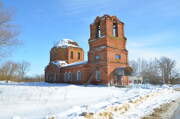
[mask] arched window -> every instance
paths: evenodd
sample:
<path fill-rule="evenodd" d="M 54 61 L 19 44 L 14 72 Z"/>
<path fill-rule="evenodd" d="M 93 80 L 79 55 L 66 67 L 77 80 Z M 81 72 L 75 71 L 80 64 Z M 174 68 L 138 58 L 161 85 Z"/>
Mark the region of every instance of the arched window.
<path fill-rule="evenodd" d="M 97 70 L 96 71 L 96 80 L 99 81 L 101 80 L 101 72 Z"/>
<path fill-rule="evenodd" d="M 80 81 L 81 79 L 82 72 L 81 71 L 77 71 L 77 80 Z"/>
<path fill-rule="evenodd" d="M 71 81 L 72 79 L 72 73 L 70 71 L 68 74 L 68 80 Z"/>
<path fill-rule="evenodd" d="M 70 56 L 72 60 L 74 56 L 73 55 L 73 51 L 71 51 L 71 55 Z"/>
<path fill-rule="evenodd" d="M 66 71 L 64 74 L 64 81 L 67 81 L 68 79 L 68 73 Z"/>
<path fill-rule="evenodd" d="M 82 58 L 79 56 L 81 55 L 79 51 L 78 54 L 78 59 Z"/>
<path fill-rule="evenodd" d="M 57 77 L 56 73 L 54 73 L 54 77 L 53 81 L 56 81 Z"/>
<path fill-rule="evenodd" d="M 55 79 L 55 75 L 52 73 L 51 72 L 48 76 L 48 81 L 53 82 Z"/>
<path fill-rule="evenodd" d="M 117 24 L 118 23 L 113 23 L 113 35 L 114 37 L 118 37 Z"/>
<path fill-rule="evenodd" d="M 101 36 L 101 30 L 100 23 L 98 23 L 96 29 L 96 38 L 100 38 Z"/>

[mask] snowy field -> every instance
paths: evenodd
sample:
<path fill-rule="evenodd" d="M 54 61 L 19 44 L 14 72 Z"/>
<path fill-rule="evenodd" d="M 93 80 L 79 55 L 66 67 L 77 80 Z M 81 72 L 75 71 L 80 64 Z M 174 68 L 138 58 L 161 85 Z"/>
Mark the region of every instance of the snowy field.
<path fill-rule="evenodd" d="M 129 88 L 120 88 L 101 86 L 93 86 L 93 85 L 85 87 L 81 85 L 56 84 L 40 83 L 17 83 L 9 82 L 11 83 L 0 82 L 0 119 L 50 119 L 54 116 L 54 119 L 82 119 L 89 118 L 82 116 L 82 112 L 93 113 L 95 118 L 100 119 L 99 114 L 102 116 L 103 112 L 111 112 L 113 119 L 137 119 L 152 112 L 154 108 L 158 108 L 161 104 L 169 102 L 178 98 L 180 98 L 180 93 L 174 90 L 173 91 L 173 87 L 165 86 L 140 85 Z"/>

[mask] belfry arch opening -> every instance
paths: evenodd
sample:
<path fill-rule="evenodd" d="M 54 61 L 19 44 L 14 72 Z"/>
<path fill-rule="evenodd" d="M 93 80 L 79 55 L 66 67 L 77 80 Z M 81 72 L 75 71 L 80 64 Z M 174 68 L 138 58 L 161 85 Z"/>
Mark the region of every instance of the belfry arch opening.
<path fill-rule="evenodd" d="M 113 35 L 114 37 L 118 37 L 118 34 L 117 23 L 113 23 Z"/>
<path fill-rule="evenodd" d="M 101 28 L 100 23 L 98 23 L 96 29 L 96 38 L 100 38 L 101 36 Z"/>

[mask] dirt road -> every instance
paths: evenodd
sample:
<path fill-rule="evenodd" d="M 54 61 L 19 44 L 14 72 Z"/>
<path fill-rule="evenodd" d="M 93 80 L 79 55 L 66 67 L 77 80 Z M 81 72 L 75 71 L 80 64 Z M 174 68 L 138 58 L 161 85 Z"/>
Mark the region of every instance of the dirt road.
<path fill-rule="evenodd" d="M 179 99 L 172 101 L 172 102 L 161 105 L 159 108 L 154 109 L 154 112 L 153 113 L 142 118 L 143 119 L 180 119 L 180 97 Z M 174 90 L 179 91 L 180 91 L 180 88 Z"/>

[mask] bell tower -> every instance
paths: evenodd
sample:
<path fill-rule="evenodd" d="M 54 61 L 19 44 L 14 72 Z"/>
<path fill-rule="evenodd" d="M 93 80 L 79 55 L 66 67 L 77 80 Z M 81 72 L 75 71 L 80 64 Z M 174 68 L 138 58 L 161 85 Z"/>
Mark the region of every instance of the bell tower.
<path fill-rule="evenodd" d="M 97 67 L 95 68 L 101 70 L 101 72 L 105 72 L 103 74 L 104 77 L 101 79 L 105 80 L 102 82 L 105 83 L 110 82 L 107 80 L 111 80 L 111 75 L 114 70 L 119 67 L 127 67 L 128 65 L 128 52 L 126 49 L 126 40 L 127 40 L 124 34 L 124 23 L 122 22 L 115 16 L 103 15 L 105 16 L 100 17 L 98 16 L 90 26 L 90 30 L 89 49 L 90 47 L 88 54 L 88 63 L 91 64 L 92 67 Z"/>
<path fill-rule="evenodd" d="M 90 34 L 89 45 L 90 49 L 88 55 L 88 61 L 92 63 L 94 63 L 97 61 L 101 61 L 105 63 L 110 62 L 118 62 L 118 60 L 122 62 L 120 63 L 127 63 L 127 59 L 126 40 L 127 40 L 125 36 L 124 35 L 124 23 L 122 22 L 115 16 L 114 16 L 105 15 L 101 17 L 97 16 L 95 20 L 90 26 Z M 111 55 L 114 54 L 114 56 Z"/>

